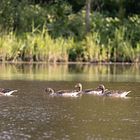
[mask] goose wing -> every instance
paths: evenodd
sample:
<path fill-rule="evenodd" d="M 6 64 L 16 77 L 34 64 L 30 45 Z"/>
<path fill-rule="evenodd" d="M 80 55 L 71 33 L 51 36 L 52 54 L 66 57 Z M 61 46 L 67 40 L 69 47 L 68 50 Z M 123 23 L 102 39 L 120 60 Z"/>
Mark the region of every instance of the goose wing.
<path fill-rule="evenodd" d="M 85 94 L 98 94 L 102 93 L 102 90 L 98 88 L 94 89 L 87 89 L 83 91 Z"/>
<path fill-rule="evenodd" d="M 71 94 L 78 91 L 74 90 L 60 90 L 55 93 L 57 93 L 61 95 L 62 94 Z"/>

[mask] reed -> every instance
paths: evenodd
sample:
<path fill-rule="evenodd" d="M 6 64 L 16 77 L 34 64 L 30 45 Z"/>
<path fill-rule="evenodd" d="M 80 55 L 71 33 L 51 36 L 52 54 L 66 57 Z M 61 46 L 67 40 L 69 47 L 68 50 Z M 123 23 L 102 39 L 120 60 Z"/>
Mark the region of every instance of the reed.
<path fill-rule="evenodd" d="M 121 28 L 115 30 L 114 37 L 115 38 L 111 41 L 110 41 L 109 45 L 110 43 L 110 48 L 112 48 L 111 53 L 112 54 L 111 57 L 112 61 L 117 62 L 135 62 L 136 57 L 135 59 L 136 56 L 137 58 L 135 51 L 137 52 L 139 49 L 139 44 L 136 48 L 132 47 L 131 39 L 126 36 L 127 31 L 127 27 L 126 29 L 123 25 Z"/>
<path fill-rule="evenodd" d="M 134 62 L 140 62 L 140 42 L 138 43 L 137 44 L 135 49 L 134 47 L 134 55 L 135 53 L 134 58 Z"/>
<path fill-rule="evenodd" d="M 87 52 L 87 56 L 85 56 L 89 59 L 86 59 L 92 62 L 98 62 L 100 59 L 100 46 L 99 45 L 100 39 L 98 38 L 98 36 L 99 38 L 98 33 L 93 33 L 95 34 L 90 34 L 86 36 L 85 41 L 84 39 L 83 44 L 85 47 Z"/>
<path fill-rule="evenodd" d="M 137 42 L 136 47 L 132 47 L 132 43 L 130 38 L 126 37 L 127 28 L 126 28 L 122 26 L 122 27 L 115 30 L 114 34 L 114 38 L 108 38 L 108 39 L 107 43 L 103 44 L 99 32 L 96 32 L 88 34 L 86 36 L 83 40 L 79 41 L 74 39 L 73 37 L 67 38 L 62 37 L 56 38 L 52 38 L 48 33 L 46 29 L 44 29 L 41 31 L 36 31 L 34 30 L 30 33 L 26 33 L 19 36 L 18 36 L 12 32 L 8 33 L 4 33 L 0 35 L 0 60 L 4 62 L 5 61 L 36 61 L 57 62 L 79 61 L 94 62 L 111 62 L 109 61 L 118 62 L 140 62 L 140 42 Z"/>
<path fill-rule="evenodd" d="M 1 37 L 0 35 L 0 57 L 1 61 L 8 61 L 15 60 L 18 55 L 18 50 L 20 45 L 21 47 L 21 43 L 22 44 L 20 40 L 18 40 L 18 39 L 12 31 L 11 33 L 2 35 Z"/>

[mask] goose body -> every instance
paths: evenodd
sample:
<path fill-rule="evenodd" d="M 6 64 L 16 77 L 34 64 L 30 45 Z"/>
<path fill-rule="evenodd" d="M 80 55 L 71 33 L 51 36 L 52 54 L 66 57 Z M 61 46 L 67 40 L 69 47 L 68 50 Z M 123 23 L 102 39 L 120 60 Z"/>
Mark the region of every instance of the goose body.
<path fill-rule="evenodd" d="M 74 97 L 78 96 L 79 92 L 75 90 L 71 91 L 69 90 L 65 90 L 63 91 L 57 91 L 56 94 L 60 96 L 70 97 Z"/>
<path fill-rule="evenodd" d="M 83 93 L 86 94 L 93 95 L 97 95 L 101 96 L 105 94 L 104 93 L 106 90 L 104 85 L 100 85 L 95 89 L 89 89 L 83 90 Z"/>
<path fill-rule="evenodd" d="M 60 90 L 55 92 L 52 88 L 47 88 L 45 91 L 50 93 L 51 96 L 58 96 L 71 97 L 76 97 L 80 94 L 82 89 L 78 86 L 80 86 L 80 84 L 76 84 L 75 87 L 79 89 L 77 90 Z"/>
<path fill-rule="evenodd" d="M 122 98 L 127 96 L 129 92 L 130 93 L 132 91 L 121 91 L 117 90 L 115 91 L 106 89 L 104 85 L 102 84 L 98 86 L 95 90 L 93 89 L 86 90 L 82 91 L 86 94 L 89 94 L 102 96 L 115 97 L 122 97 Z"/>
<path fill-rule="evenodd" d="M 117 91 L 109 90 L 104 93 L 105 96 L 116 97 L 122 97 L 123 98 L 127 96 L 131 91 L 121 91 L 115 90 Z"/>
<path fill-rule="evenodd" d="M 6 89 L 0 88 L 0 96 L 10 96 L 15 92 L 17 92 L 17 90 Z"/>

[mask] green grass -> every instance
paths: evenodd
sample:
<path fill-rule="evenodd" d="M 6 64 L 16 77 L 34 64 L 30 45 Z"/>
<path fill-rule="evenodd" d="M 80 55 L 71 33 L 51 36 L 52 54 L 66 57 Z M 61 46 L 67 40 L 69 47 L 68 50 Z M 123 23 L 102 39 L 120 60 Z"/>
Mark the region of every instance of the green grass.
<path fill-rule="evenodd" d="M 79 61 L 92 62 L 111 62 L 109 61 L 118 62 L 140 62 L 140 43 L 138 42 L 136 46 L 137 47 L 132 47 L 131 42 L 131 40 L 125 36 L 126 29 L 124 28 L 120 28 L 115 30 L 114 37 L 112 40 L 108 38 L 108 43 L 104 44 L 102 44 L 100 36 L 101 35 L 97 32 L 90 34 L 87 35 L 83 40 L 79 41 L 73 40 L 75 39 L 71 37 L 66 39 L 67 38 L 61 37 L 53 39 L 48 33 L 47 30 L 43 29 L 42 32 L 36 32 L 26 33 L 23 35 L 18 36 L 13 33 L 13 32 L 6 34 L 7 33 L 0 35 L 0 60 L 4 62 L 5 61 L 14 61 L 12 62 L 21 61 L 34 61 L 57 62 Z"/>

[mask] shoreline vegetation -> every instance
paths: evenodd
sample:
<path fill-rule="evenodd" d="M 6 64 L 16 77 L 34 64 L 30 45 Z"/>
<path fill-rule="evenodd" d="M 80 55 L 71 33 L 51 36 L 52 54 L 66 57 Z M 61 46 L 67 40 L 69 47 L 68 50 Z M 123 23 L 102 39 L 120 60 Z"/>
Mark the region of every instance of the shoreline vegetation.
<path fill-rule="evenodd" d="M 61 37 L 54 39 L 46 32 L 42 31 L 41 33 L 26 33 L 25 35 L 19 36 L 13 33 L 7 34 L 3 34 L 0 38 L 0 61 L 3 62 L 54 62 L 52 63 L 61 62 L 66 62 L 64 63 L 73 62 L 79 62 L 100 63 L 115 63 L 113 62 L 120 63 L 139 63 L 140 61 L 140 43 L 136 43 L 136 47 L 133 48 L 128 39 L 127 41 L 120 39 L 122 40 L 117 40 L 119 37 L 114 39 L 116 41 L 109 42 L 106 44 L 101 44 L 97 42 L 98 36 L 97 38 L 97 34 L 90 34 L 85 36 L 87 37 L 80 41 L 75 41 L 74 38 L 70 38 L 64 39 L 66 38 Z"/>
<path fill-rule="evenodd" d="M 78 62 L 87 63 L 140 63 L 140 14 L 132 14 L 129 16 L 118 17 L 117 15 L 112 16 L 108 14 L 104 14 L 98 11 L 91 11 L 90 16 L 90 32 L 86 33 L 85 21 L 86 11 L 84 6 L 76 12 L 72 11 L 71 5 L 66 2 L 58 2 L 54 4 L 38 4 L 34 3 L 22 2 L 12 11 L 13 5 L 9 5 L 8 10 L 4 12 L 4 6 L 7 6 L 6 0 L 5 3 L 2 3 L 3 7 L 1 7 L 0 14 L 0 62 L 28 62 L 34 62 L 69 63 L 80 63 Z M 11 20 L 7 18 L 8 11 L 11 17 L 10 16 Z M 24 7 L 22 12 L 18 6 Z M 19 3 L 16 0 L 15 3 Z M 15 10 L 16 14 L 14 15 Z"/>

